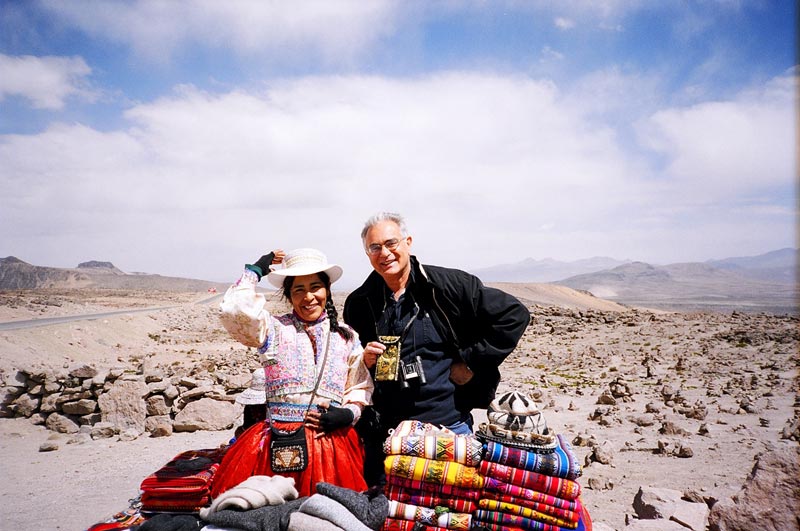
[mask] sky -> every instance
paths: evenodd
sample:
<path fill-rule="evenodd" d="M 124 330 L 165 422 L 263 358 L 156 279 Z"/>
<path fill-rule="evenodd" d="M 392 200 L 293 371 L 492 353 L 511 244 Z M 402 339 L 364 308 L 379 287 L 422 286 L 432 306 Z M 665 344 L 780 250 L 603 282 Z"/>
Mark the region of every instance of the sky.
<path fill-rule="evenodd" d="M 338 287 L 355 288 L 371 270 L 359 238 L 365 219 L 381 210 L 406 216 L 414 252 L 423 262 L 469 270 L 533 258 L 569 261 L 600 256 L 662 264 L 755 255 L 798 244 L 796 2 L 785 0 L 707 0 L 668 2 L 641 0 L 430 0 L 310 0 L 297 2 L 217 0 L 0 0 L 0 257 L 14 256 L 38 266 L 71 267 L 88 260 L 112 261 L 121 270 L 220 281 L 235 281 L 243 267 L 272 249 L 319 248 L 346 270 Z"/>

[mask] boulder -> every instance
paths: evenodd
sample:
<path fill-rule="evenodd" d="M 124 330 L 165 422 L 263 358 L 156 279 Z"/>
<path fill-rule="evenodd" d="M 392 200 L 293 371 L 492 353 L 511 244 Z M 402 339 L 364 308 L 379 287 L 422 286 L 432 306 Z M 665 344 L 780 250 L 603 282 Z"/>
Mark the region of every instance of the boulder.
<path fill-rule="evenodd" d="M 678 490 L 649 487 L 640 487 L 634 498 L 633 507 L 639 519 L 669 519 L 675 511 L 675 506 L 681 499 L 682 493 Z"/>
<path fill-rule="evenodd" d="M 160 416 L 169 415 L 171 407 L 167 404 L 163 395 L 155 395 L 147 398 L 146 403 L 147 414 L 150 416 Z"/>
<path fill-rule="evenodd" d="M 141 381 L 134 381 L 118 380 L 107 392 L 98 398 L 98 403 L 102 416 L 102 421 L 111 423 L 121 432 L 130 428 L 137 430 L 141 435 L 145 430 L 145 421 L 147 414 L 147 408 L 144 398 L 148 392 L 147 386 Z"/>
<path fill-rule="evenodd" d="M 90 399 L 82 399 L 77 401 L 62 403 L 62 410 L 65 414 L 78 415 L 87 415 L 93 413 L 97 410 L 97 401 Z"/>
<path fill-rule="evenodd" d="M 30 418 L 38 409 L 41 402 L 40 398 L 31 395 L 26 392 L 15 399 L 12 403 L 13 410 L 16 416 Z"/>
<path fill-rule="evenodd" d="M 748 531 L 756 528 L 762 531 L 800 531 L 800 521 L 797 516 L 800 512 L 800 498 L 797 494 L 800 490 L 800 448 L 793 446 L 762 453 L 756 456 L 756 462 L 742 489 L 731 501 L 718 503 L 712 507 L 709 517 L 709 531 Z"/>
<path fill-rule="evenodd" d="M 228 429 L 232 427 L 238 413 L 236 406 L 230 402 L 214 400 L 209 398 L 203 398 L 190 403 L 176 415 L 173 425 L 175 432 L 205 430 L 216 431 Z"/>
<path fill-rule="evenodd" d="M 52 413 L 47 418 L 45 423 L 48 429 L 61 433 L 77 433 L 80 429 L 80 425 L 68 417 L 59 413 Z"/>

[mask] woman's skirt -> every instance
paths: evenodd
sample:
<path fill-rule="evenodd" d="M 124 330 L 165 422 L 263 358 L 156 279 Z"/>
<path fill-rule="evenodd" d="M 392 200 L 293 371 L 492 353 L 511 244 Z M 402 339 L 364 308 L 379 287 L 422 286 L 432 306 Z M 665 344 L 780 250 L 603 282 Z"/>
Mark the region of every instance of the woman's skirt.
<path fill-rule="evenodd" d="M 306 438 L 308 449 L 308 465 L 304 471 L 278 474 L 287 477 L 295 478 L 295 486 L 301 497 L 315 493 L 315 487 L 318 482 L 326 482 L 360 492 L 366 490 L 367 486 L 363 476 L 364 452 L 358 435 L 353 427 L 341 428 L 329 433 L 313 430 L 306 427 Z M 212 491 L 213 498 L 255 475 L 273 476 L 277 474 L 271 470 L 269 450 L 270 429 L 266 422 L 258 422 L 240 435 L 227 451 L 213 480 Z M 275 422 L 275 426 L 283 430 L 293 430 L 300 427 L 300 423 Z"/>

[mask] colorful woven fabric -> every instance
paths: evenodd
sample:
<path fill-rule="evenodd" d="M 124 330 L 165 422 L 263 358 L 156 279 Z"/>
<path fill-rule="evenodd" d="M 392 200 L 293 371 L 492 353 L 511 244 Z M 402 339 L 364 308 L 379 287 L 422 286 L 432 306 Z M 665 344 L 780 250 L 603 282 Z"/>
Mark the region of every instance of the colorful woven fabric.
<path fill-rule="evenodd" d="M 482 490 L 475 488 L 467 488 L 450 485 L 445 485 L 430 483 L 392 476 L 386 476 L 388 486 L 394 486 L 409 490 L 438 495 L 444 497 L 462 499 L 476 501 L 481 498 Z"/>
<path fill-rule="evenodd" d="M 167 495 L 144 492 L 142 495 L 142 512 L 196 512 L 212 503 L 210 495 L 206 494 L 199 496 L 193 493 L 188 494 L 174 493 Z"/>
<path fill-rule="evenodd" d="M 520 516 L 510 514 L 497 511 L 490 511 L 479 509 L 474 514 L 476 521 L 481 523 L 483 522 L 499 524 L 507 528 L 537 531 L 562 531 L 562 528 L 556 525 L 541 522 Z"/>
<path fill-rule="evenodd" d="M 481 488 L 484 482 L 484 478 L 475 467 L 468 467 L 459 463 L 432 460 L 418 457 L 399 455 L 390 455 L 385 458 L 384 465 L 386 474 L 403 478 L 447 485 L 453 485 L 468 488 Z"/>
<path fill-rule="evenodd" d="M 389 431 L 391 437 L 403 437 L 415 435 L 452 434 L 454 433 L 446 428 L 437 426 L 417 420 L 403 420 L 395 428 Z"/>
<path fill-rule="evenodd" d="M 145 517 L 141 513 L 142 504 L 140 495 L 136 498 L 132 499 L 128 508 L 115 514 L 103 522 L 93 525 L 86 530 L 88 531 L 111 531 L 127 529 L 139 525 L 145 521 Z"/>
<path fill-rule="evenodd" d="M 531 528 L 520 527 L 520 526 L 507 523 L 506 524 L 486 521 L 487 520 L 478 520 L 477 515 L 473 515 L 473 525 L 482 527 L 491 531 L 523 531 Z M 571 531 L 592 531 L 593 525 L 591 518 L 588 512 L 581 503 L 579 508 L 580 518 L 575 529 Z M 551 529 L 561 531 L 570 531 L 566 528 L 560 528 L 556 526 L 551 526 L 548 524 L 544 524 Z"/>
<path fill-rule="evenodd" d="M 387 484 L 385 491 L 387 498 L 400 502 L 427 507 L 434 507 L 438 506 L 445 507 L 453 511 L 463 513 L 471 513 L 479 507 L 475 501 L 462 498 L 448 497 L 432 493 L 428 493 L 417 490 L 406 489 L 395 485 Z"/>
<path fill-rule="evenodd" d="M 449 435 L 436 434 L 430 435 L 391 436 L 386 439 L 383 446 L 384 453 L 388 455 L 408 455 L 430 459 L 455 462 L 469 466 L 477 466 L 481 459 L 483 451 L 483 443 L 473 435 Z"/>
<path fill-rule="evenodd" d="M 505 494 L 487 491 L 484 491 L 484 497 L 479 501 L 488 501 L 501 502 L 547 514 L 569 522 L 576 522 L 579 518 L 579 514 L 577 510 L 577 501 L 568 502 L 563 500 L 565 504 L 571 504 L 576 506 L 576 510 L 571 510 L 559 507 L 546 503 L 533 501 L 522 498 L 518 498 Z M 483 506 L 480 508 L 489 509 L 489 507 Z"/>
<path fill-rule="evenodd" d="M 182 452 L 154 473 L 146 477 L 140 485 L 140 489 L 145 492 L 159 491 L 166 492 L 199 492 L 208 488 L 213 477 L 225 452 L 223 449 L 216 448 L 214 449 L 193 450 Z"/>
<path fill-rule="evenodd" d="M 447 531 L 446 528 L 442 528 L 437 526 L 430 526 L 414 521 L 395 518 L 387 518 L 384 523 L 381 531 Z"/>
<path fill-rule="evenodd" d="M 476 433 L 479 438 L 489 441 L 493 441 L 512 446 L 527 449 L 541 453 L 548 453 L 554 451 L 558 444 L 556 436 L 552 434 L 537 434 L 532 432 L 512 430 L 496 424 L 490 423 L 481 423 Z"/>
<path fill-rule="evenodd" d="M 468 531 L 471 526 L 471 515 L 467 513 L 448 512 L 446 509 L 441 510 L 436 508 L 425 507 L 389 500 L 389 504 L 388 517 L 416 521 L 431 526 L 436 526 L 457 531 Z"/>
<path fill-rule="evenodd" d="M 560 478 L 574 480 L 582 474 L 580 465 L 569 443 L 561 435 L 557 435 L 558 445 L 552 453 L 543 454 L 512 447 L 498 442 L 491 441 L 487 442 L 487 448 L 484 459 L 489 461 Z"/>
<path fill-rule="evenodd" d="M 540 511 L 505 502 L 486 499 L 482 499 L 479 503 L 480 509 L 491 511 L 498 511 L 524 517 L 544 523 L 572 529 L 576 528 L 580 516 L 576 513 L 572 513 L 573 517 L 569 519 L 559 517 Z"/>
<path fill-rule="evenodd" d="M 492 477 L 485 478 L 484 495 L 487 499 L 491 497 L 488 493 L 495 493 L 508 496 L 514 498 L 516 503 L 521 505 L 523 500 L 541 503 L 572 511 L 577 511 L 578 507 L 577 501 L 563 498 L 543 493 L 536 490 L 517 486 Z"/>
<path fill-rule="evenodd" d="M 495 478 L 505 482 L 555 496 L 572 500 L 578 497 L 581 491 L 580 485 L 574 481 L 550 476 L 489 461 L 482 461 L 479 467 L 479 471 L 483 476 Z"/>

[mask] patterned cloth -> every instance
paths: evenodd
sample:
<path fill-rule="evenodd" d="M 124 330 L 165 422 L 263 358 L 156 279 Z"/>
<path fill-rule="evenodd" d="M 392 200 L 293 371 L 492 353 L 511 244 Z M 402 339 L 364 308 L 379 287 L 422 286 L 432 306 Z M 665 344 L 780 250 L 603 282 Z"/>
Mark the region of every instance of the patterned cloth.
<path fill-rule="evenodd" d="M 384 466 L 387 476 L 396 476 L 396 477 L 446 485 L 451 485 L 468 488 L 481 488 L 484 483 L 484 476 L 480 474 L 476 468 L 466 466 L 459 463 L 439 461 L 417 457 L 398 455 L 390 455 L 385 458 Z"/>
<path fill-rule="evenodd" d="M 480 509 L 473 514 L 477 523 L 485 523 L 498 524 L 503 527 L 495 527 L 492 529 L 512 530 L 551 531 L 561 531 L 567 529 L 555 525 L 537 521 L 532 519 L 497 511 L 489 511 Z"/>
<path fill-rule="evenodd" d="M 385 493 L 388 499 L 400 502 L 427 507 L 445 507 L 456 512 L 467 513 L 472 513 L 478 508 L 477 503 L 473 500 L 448 496 L 432 493 L 427 493 L 420 490 L 407 489 L 391 484 L 387 484 L 385 488 Z"/>
<path fill-rule="evenodd" d="M 157 471 L 145 478 L 140 485 L 142 492 L 141 502 L 143 511 L 195 511 L 209 504 L 212 480 L 218 469 L 225 450 L 220 448 L 213 449 L 193 450 L 182 452 Z"/>
<path fill-rule="evenodd" d="M 495 478 L 507 483 L 534 490 L 547 494 L 571 500 L 575 499 L 580 495 L 581 489 L 580 484 L 574 481 L 550 476 L 489 461 L 482 461 L 479 467 L 480 474 L 486 477 Z"/>
<path fill-rule="evenodd" d="M 527 508 L 559 518 L 569 522 L 574 522 L 578 520 L 579 516 L 577 509 L 577 501 L 568 502 L 564 500 L 564 503 L 569 503 L 576 507 L 576 510 L 571 510 L 555 506 L 548 503 L 532 501 L 522 498 L 518 498 L 505 494 L 495 493 L 485 491 L 484 496 L 479 502 L 500 502 L 523 508 Z M 481 506 L 481 508 L 487 509 L 490 507 Z M 542 495 L 547 498 L 554 498 L 548 496 Z M 514 511 L 505 511 L 509 513 Z"/>
<path fill-rule="evenodd" d="M 491 423 L 481 423 L 476 434 L 479 438 L 488 441 L 500 442 L 500 443 L 541 453 L 548 453 L 553 451 L 557 448 L 558 444 L 556 436 L 551 434 L 538 434 L 531 432 L 508 429 L 503 426 Z"/>
<path fill-rule="evenodd" d="M 483 450 L 483 443 L 473 435 L 453 435 L 420 435 L 398 436 L 392 435 L 385 440 L 383 447 L 384 453 L 388 455 L 395 455 L 399 454 L 444 461 L 450 461 L 474 467 L 480 463 Z"/>
<path fill-rule="evenodd" d="M 492 497 L 487 493 L 495 493 L 512 497 L 515 499 L 515 503 L 522 504 L 521 500 L 527 500 L 531 502 L 537 502 L 572 511 L 576 511 L 578 507 L 577 501 L 546 494 L 535 490 L 510 484 L 492 477 L 487 477 L 485 481 L 484 494 L 487 499 Z"/>
<path fill-rule="evenodd" d="M 482 499 L 479 503 L 480 509 L 491 511 L 497 511 L 520 516 L 540 522 L 573 529 L 578 526 L 577 525 L 580 516 L 576 513 L 571 513 L 572 518 L 561 518 L 545 512 L 536 510 L 518 505 L 501 501 Z"/>
<path fill-rule="evenodd" d="M 469 531 L 471 524 L 471 515 L 466 513 L 448 512 L 439 508 L 432 508 L 403 503 L 398 501 L 390 500 L 388 517 L 420 522 L 426 525 L 435 526 L 458 531 Z"/>
<path fill-rule="evenodd" d="M 393 518 L 387 518 L 381 531 L 447 531 L 446 528 L 442 528 L 437 526 L 429 526 L 415 521 Z"/>
<path fill-rule="evenodd" d="M 438 495 L 445 497 L 475 501 L 481 498 L 482 490 L 475 488 L 466 488 L 457 486 L 432 483 L 391 476 L 387 476 L 387 485 L 394 486 L 413 491 Z"/>
<path fill-rule="evenodd" d="M 557 435 L 558 445 L 552 453 L 543 454 L 512 447 L 498 442 L 491 441 L 487 442 L 487 448 L 484 459 L 489 461 L 560 478 L 574 480 L 580 476 L 582 472 L 581 467 L 568 441 L 561 435 Z"/>

